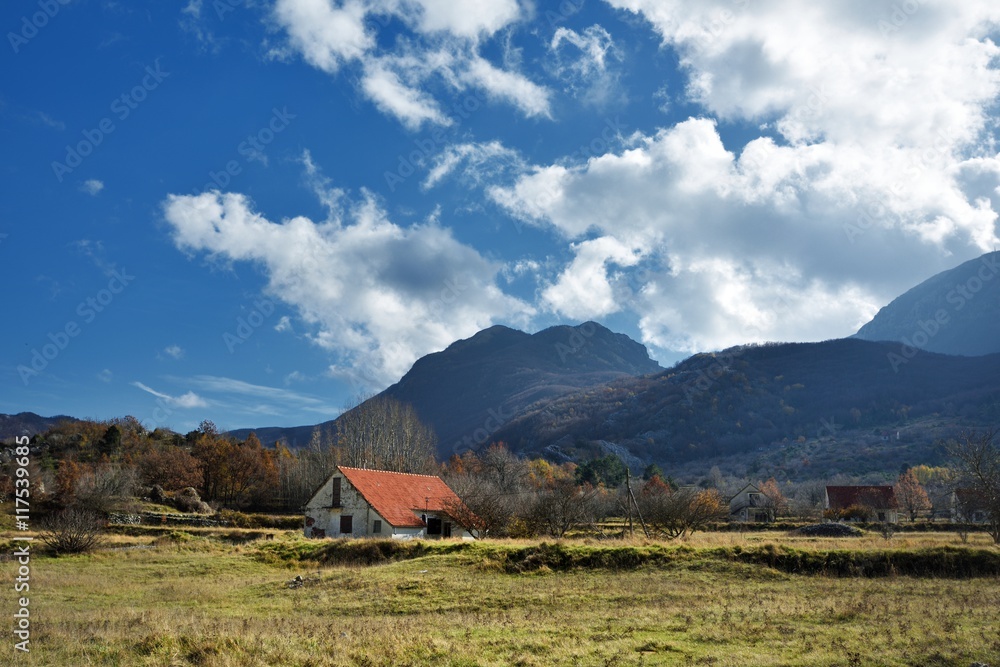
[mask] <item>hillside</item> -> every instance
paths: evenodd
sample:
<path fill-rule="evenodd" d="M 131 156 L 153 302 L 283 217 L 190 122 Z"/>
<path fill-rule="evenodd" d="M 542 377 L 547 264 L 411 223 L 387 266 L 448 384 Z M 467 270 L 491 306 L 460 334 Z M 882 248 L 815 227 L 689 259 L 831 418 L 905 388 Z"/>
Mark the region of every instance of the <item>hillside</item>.
<path fill-rule="evenodd" d="M 576 458 L 593 449 L 595 440 L 621 444 L 643 460 L 669 466 L 767 451 L 784 443 L 809 440 L 825 432 L 842 438 L 850 431 L 859 433 L 901 428 L 918 418 L 935 415 L 954 423 L 983 424 L 1000 422 L 1000 354 L 981 358 L 954 357 L 930 353 L 920 354 L 894 368 L 889 355 L 898 352 L 898 345 L 849 339 L 814 343 L 737 347 L 722 353 L 696 355 L 657 375 L 621 380 L 561 398 L 531 410 L 502 427 L 492 436 L 525 453 L 543 453 L 552 458 Z M 895 466 L 881 450 L 865 463 L 877 470 Z M 841 445 L 852 446 L 846 438 Z"/>
<path fill-rule="evenodd" d="M 0 414 L 0 441 L 8 441 L 18 436 L 32 436 L 46 431 L 63 421 L 80 421 L 75 418 L 63 415 L 58 415 L 50 417 L 43 417 L 32 412 L 22 412 L 17 414 Z"/>
<path fill-rule="evenodd" d="M 874 318 L 855 334 L 856 338 L 872 341 L 897 341 L 916 348 L 947 354 L 971 356 L 1000 353 L 1000 252 L 992 252 L 934 276 L 906 292 L 881 309 Z"/>

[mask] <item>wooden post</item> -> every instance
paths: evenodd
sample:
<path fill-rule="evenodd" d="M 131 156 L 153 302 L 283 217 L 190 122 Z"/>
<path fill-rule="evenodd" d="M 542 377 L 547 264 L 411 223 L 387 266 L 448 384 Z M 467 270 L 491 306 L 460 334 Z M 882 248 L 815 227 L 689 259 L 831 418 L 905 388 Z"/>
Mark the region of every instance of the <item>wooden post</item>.
<path fill-rule="evenodd" d="M 649 538 L 649 534 L 637 502 L 633 493 L 630 485 L 629 470 L 627 466 L 626 467 L 627 472 L 626 477 L 627 492 L 629 496 L 630 506 L 634 504 L 641 526 L 642 524 L 643 531 L 647 539 Z M 630 511 L 630 518 L 631 516 L 631 509 Z"/>

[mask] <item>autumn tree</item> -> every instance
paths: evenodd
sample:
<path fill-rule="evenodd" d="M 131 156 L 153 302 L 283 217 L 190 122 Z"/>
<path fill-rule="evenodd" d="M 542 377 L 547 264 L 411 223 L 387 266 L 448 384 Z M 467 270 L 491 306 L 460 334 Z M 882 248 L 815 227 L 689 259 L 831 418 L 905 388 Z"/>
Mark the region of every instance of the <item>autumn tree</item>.
<path fill-rule="evenodd" d="M 918 480 L 912 468 L 900 475 L 895 485 L 894 490 L 898 505 L 909 515 L 910 521 L 914 522 L 920 513 L 931 509 L 931 503 L 927 493 Z"/>
<path fill-rule="evenodd" d="M 412 406 L 387 396 L 376 396 L 360 402 L 337 419 L 337 437 L 343 464 L 354 467 L 412 473 L 427 473 L 433 464 L 437 441 L 434 431 L 421 421 Z"/>
<path fill-rule="evenodd" d="M 707 524 L 725 517 L 728 509 L 720 493 L 715 489 L 700 490 L 695 488 L 687 487 L 674 490 L 659 478 L 655 476 L 644 484 L 637 499 L 640 511 L 647 525 L 671 539 L 682 537 L 691 532 L 704 528 Z"/>
<path fill-rule="evenodd" d="M 589 484 L 579 485 L 570 477 L 553 481 L 534 495 L 534 500 L 529 513 L 529 520 L 536 532 L 545 532 L 555 537 L 563 537 L 572 527 L 593 523 L 596 517 L 600 491 Z"/>
<path fill-rule="evenodd" d="M 191 453 L 200 461 L 202 476 L 202 498 L 208 502 L 218 502 L 228 507 L 243 507 L 252 500 L 261 500 L 278 485 L 278 471 L 272 452 L 264 449 L 256 435 L 252 432 L 244 442 L 238 442 L 219 433 L 214 424 L 206 420 L 201 425 Z"/>
<path fill-rule="evenodd" d="M 787 514 L 789 507 L 789 503 L 781 491 L 777 482 L 773 476 L 765 482 L 760 484 L 759 488 L 764 500 L 764 506 L 770 511 L 772 521 L 775 517 Z"/>
<path fill-rule="evenodd" d="M 139 473 L 141 482 L 146 486 L 158 485 L 169 492 L 189 487 L 201 488 L 203 482 L 202 463 L 184 447 L 167 444 L 151 444 L 136 453 L 132 459 Z"/>

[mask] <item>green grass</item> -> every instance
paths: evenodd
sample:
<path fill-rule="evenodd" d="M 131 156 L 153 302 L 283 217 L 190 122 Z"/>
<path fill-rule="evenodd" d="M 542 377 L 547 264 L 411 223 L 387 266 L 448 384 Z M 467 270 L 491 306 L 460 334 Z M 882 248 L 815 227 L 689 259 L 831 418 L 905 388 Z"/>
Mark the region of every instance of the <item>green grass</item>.
<path fill-rule="evenodd" d="M 789 553 L 801 561 L 824 557 L 836 550 L 821 542 L 698 544 L 551 542 L 407 542 L 306 540 L 290 532 L 270 541 L 234 544 L 209 533 L 174 531 L 156 536 L 126 538 L 154 548 L 55 558 L 36 555 L 32 563 L 32 653 L 21 657 L 6 648 L 1 663 L 48 665 L 163 665 L 323 667 L 329 665 L 740 665 L 929 665 L 966 667 L 973 662 L 1000 663 L 997 611 L 1000 606 L 1000 577 L 908 576 L 887 570 L 882 576 L 830 576 L 817 567 L 811 575 L 792 574 L 778 562 Z M 857 559 L 904 558 L 908 552 L 926 559 L 979 558 L 980 547 L 941 552 L 939 544 L 891 549 L 876 542 L 852 549 L 839 542 L 839 549 Z M 15 594 L 5 584 L 2 612 L 9 619 Z M 0 579 L 14 581 L 14 563 L 0 563 Z M 287 587 L 297 574 L 305 580 L 300 588 Z"/>

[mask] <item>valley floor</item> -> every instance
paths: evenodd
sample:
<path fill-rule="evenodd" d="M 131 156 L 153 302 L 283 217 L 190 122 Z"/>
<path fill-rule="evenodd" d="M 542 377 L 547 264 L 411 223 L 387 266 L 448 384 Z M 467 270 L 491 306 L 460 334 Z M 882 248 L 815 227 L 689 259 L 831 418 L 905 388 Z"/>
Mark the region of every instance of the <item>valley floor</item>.
<path fill-rule="evenodd" d="M 698 535 L 678 559 L 626 570 L 572 568 L 560 572 L 543 566 L 517 574 L 502 566 L 500 555 L 530 543 L 479 543 L 470 547 L 428 548 L 421 557 L 371 566 L 329 566 L 298 558 L 318 545 L 287 532 L 272 542 L 229 543 L 216 538 L 173 532 L 154 539 L 144 535 L 115 537 L 110 549 L 91 555 L 54 558 L 36 554 L 31 563 L 31 653 L 16 654 L 9 630 L 0 664 L 50 665 L 192 665 L 215 666 L 276 665 L 322 667 L 329 665 L 740 665 L 949 665 L 967 667 L 974 662 L 1000 664 L 1000 577 L 961 578 L 897 576 L 870 578 L 791 574 L 764 566 L 712 557 L 713 549 L 781 539 L 775 535 Z M 3 616 L 11 626 L 17 565 L 9 560 L 0 564 Z M 901 552 L 938 545 L 941 535 L 927 536 L 928 545 L 915 535 L 891 546 Z M 885 543 L 861 541 L 855 549 L 884 549 Z M 805 550 L 829 548 L 824 542 L 796 544 Z M 566 552 L 590 547 L 562 542 Z M 304 584 L 290 589 L 289 582 L 299 574 Z M 976 552 L 997 551 L 984 543 L 976 545 Z"/>

